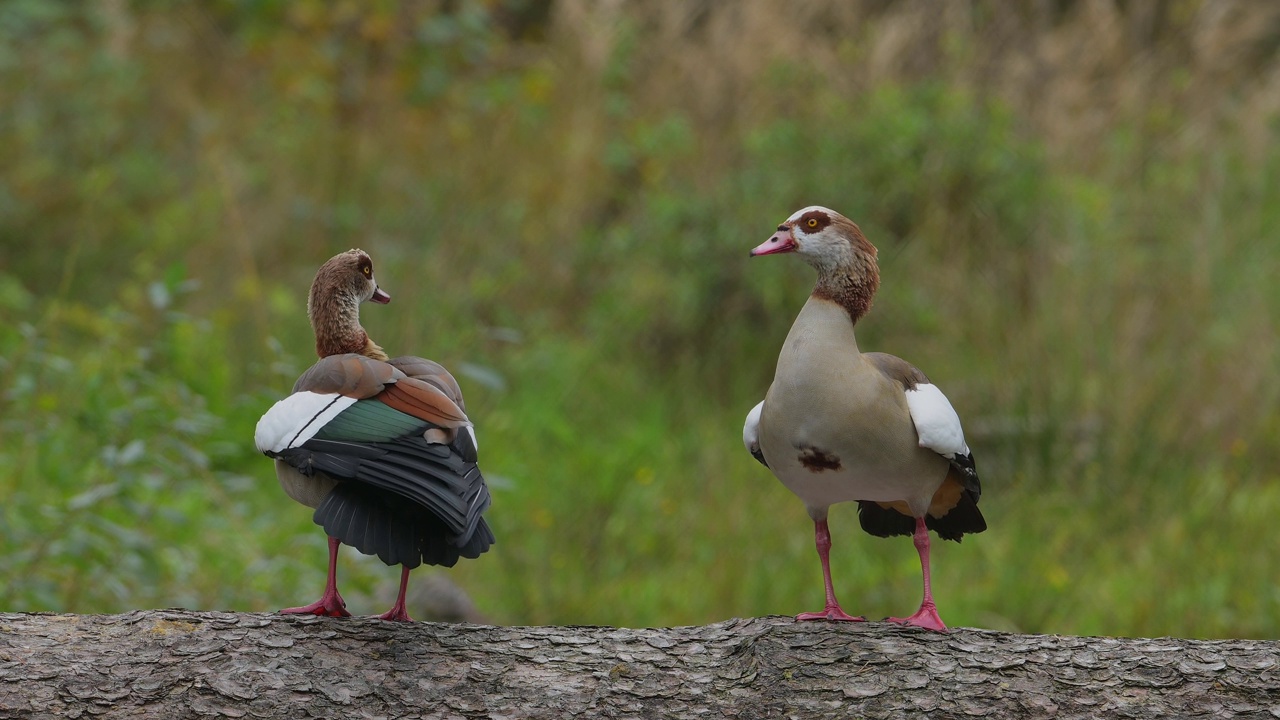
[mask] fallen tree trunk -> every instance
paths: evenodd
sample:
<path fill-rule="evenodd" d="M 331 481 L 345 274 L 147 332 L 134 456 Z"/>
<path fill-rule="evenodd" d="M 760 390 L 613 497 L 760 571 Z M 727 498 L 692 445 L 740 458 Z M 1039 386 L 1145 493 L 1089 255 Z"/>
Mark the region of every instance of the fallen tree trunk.
<path fill-rule="evenodd" d="M 576 716 L 654 718 L 913 718 L 1280 717 L 1280 643 L 1272 641 L 1211 641 L 1040 636 L 962 629 L 943 635 L 880 623 L 852 624 L 801 623 L 778 617 L 728 621 L 705 626 L 650 629 L 599 627 L 504 627 L 231 613 L 164 610 L 100 616 L 0 613 L 0 718 L 86 717 L 175 719 L 192 717 L 475 718 L 558 718 Z"/>

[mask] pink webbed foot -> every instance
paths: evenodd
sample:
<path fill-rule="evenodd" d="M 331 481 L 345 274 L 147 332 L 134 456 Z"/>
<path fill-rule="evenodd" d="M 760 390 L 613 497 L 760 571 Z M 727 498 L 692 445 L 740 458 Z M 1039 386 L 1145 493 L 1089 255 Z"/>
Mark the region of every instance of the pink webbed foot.
<path fill-rule="evenodd" d="M 852 622 L 865 622 L 865 618 L 850 616 L 842 610 L 836 598 L 830 572 L 829 557 L 831 542 L 828 524 L 825 518 L 820 520 L 815 520 L 815 543 L 822 567 L 826 597 L 826 603 L 824 611 L 818 612 L 802 613 L 796 616 L 796 621 L 816 621 L 820 620 Z"/>
<path fill-rule="evenodd" d="M 351 617 L 350 613 L 346 610 L 344 601 L 335 590 L 332 594 L 327 592 L 317 601 L 305 606 L 286 608 L 278 611 L 283 614 L 314 614 L 319 616 L 336 617 Z"/>
<path fill-rule="evenodd" d="M 913 534 L 913 542 L 918 552 L 922 569 L 923 589 L 922 603 L 918 611 L 907 618 L 888 618 L 888 621 L 945 633 L 948 629 L 938 614 L 931 590 L 930 565 L 930 542 L 925 517 L 917 517 L 915 530 Z"/>
<path fill-rule="evenodd" d="M 397 598 L 391 609 L 387 612 L 376 617 L 382 620 L 400 622 L 413 622 L 412 618 L 407 614 L 406 605 L 406 599 L 407 585 L 410 572 L 410 568 L 406 567 L 402 567 L 402 571 L 399 590 Z"/>
<path fill-rule="evenodd" d="M 336 573 L 337 559 L 340 543 L 336 538 L 330 537 L 328 541 L 329 556 L 327 577 L 324 592 L 319 600 L 306 606 L 286 608 L 278 611 L 283 614 L 314 614 L 318 616 L 337 617 L 350 617 L 350 613 L 345 609 L 345 602 L 339 593 L 336 586 Z"/>
<path fill-rule="evenodd" d="M 404 607 L 400 605 L 396 605 L 386 613 L 376 616 L 380 620 L 400 622 L 413 622 L 412 618 L 408 615 Z"/>
<path fill-rule="evenodd" d="M 919 627 L 943 633 L 950 632 L 940 617 L 933 602 L 929 601 L 923 604 L 918 611 L 909 617 L 901 618 L 893 617 L 886 619 L 890 622 L 911 626 Z"/>
<path fill-rule="evenodd" d="M 833 606 L 828 606 L 824 611 L 818 612 L 810 612 L 798 614 L 795 618 L 796 621 L 819 621 L 823 620 L 828 621 L 865 622 L 865 618 L 861 616 L 851 616 L 846 613 L 837 605 Z"/>

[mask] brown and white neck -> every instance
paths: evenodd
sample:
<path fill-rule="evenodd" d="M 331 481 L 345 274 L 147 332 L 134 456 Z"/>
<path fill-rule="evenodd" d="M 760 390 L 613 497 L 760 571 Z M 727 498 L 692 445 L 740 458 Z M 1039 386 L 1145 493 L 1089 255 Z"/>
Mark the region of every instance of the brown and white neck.
<path fill-rule="evenodd" d="M 385 361 L 389 357 L 378 345 L 371 340 L 359 321 L 359 299 L 348 295 L 335 294 L 325 298 L 310 297 L 308 312 L 316 339 L 316 353 L 321 357 L 349 353 L 361 354 L 374 359 Z"/>
<path fill-rule="evenodd" d="M 864 256 L 856 259 L 852 265 L 822 270 L 812 292 L 813 296 L 835 303 L 845 309 L 854 325 L 869 311 L 879 284 L 879 274 L 874 258 Z"/>

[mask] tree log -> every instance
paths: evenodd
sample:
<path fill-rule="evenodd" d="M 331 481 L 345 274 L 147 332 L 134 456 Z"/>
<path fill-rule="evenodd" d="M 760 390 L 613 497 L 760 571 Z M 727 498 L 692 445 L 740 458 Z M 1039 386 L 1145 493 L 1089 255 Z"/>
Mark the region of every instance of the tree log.
<path fill-rule="evenodd" d="M 727 621 L 706 626 L 651 629 L 600 627 L 511 627 L 434 623 L 397 624 L 362 618 L 336 619 L 265 614 L 161 610 L 112 615 L 0 614 L 0 718 L 121 718 L 169 720 L 200 717 L 447 718 L 559 718 L 577 716 L 621 718 L 1122 718 L 1280 717 L 1280 642 L 1044 636 L 961 629 L 942 635 L 883 623 L 800 623 L 777 617 Z"/>

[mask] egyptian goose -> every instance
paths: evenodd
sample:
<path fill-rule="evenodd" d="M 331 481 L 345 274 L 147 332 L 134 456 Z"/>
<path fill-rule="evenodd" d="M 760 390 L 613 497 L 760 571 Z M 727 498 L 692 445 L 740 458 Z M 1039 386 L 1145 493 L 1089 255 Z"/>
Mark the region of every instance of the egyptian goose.
<path fill-rule="evenodd" d="M 405 601 L 409 571 L 421 564 L 453 566 L 460 557 L 477 558 L 495 539 L 483 516 L 491 498 L 477 464 L 477 441 L 456 380 L 438 363 L 412 356 L 391 358 L 367 336 L 358 319 L 361 302 L 389 303 L 391 297 L 377 286 L 370 257 L 358 248 L 334 256 L 319 269 L 312 284 L 307 306 L 320 360 L 298 378 L 291 395 L 276 403 L 258 422 L 255 435 L 256 448 L 273 459 L 282 489 L 294 500 L 315 509 L 313 520 L 329 535 L 329 562 L 326 588 L 318 602 L 280 612 L 349 617 L 336 585 L 336 561 L 340 544 L 351 545 L 364 554 L 375 554 L 387 565 L 402 565 L 399 593 L 393 608 L 379 618 L 409 622 Z"/>
<path fill-rule="evenodd" d="M 930 591 L 929 529 L 943 538 L 959 541 L 964 534 L 982 532 L 987 527 L 977 504 L 980 494 L 979 479 L 957 415 L 946 397 L 921 371 L 898 357 L 881 353 L 862 353 L 854 336 L 855 323 L 868 311 L 880 280 L 875 249 L 853 222 L 831 209 L 812 205 L 792 214 L 769 239 L 751 251 L 751 257 L 795 252 L 818 272 L 818 282 L 783 343 L 774 380 L 764 400 L 749 412 L 743 431 L 746 449 L 804 502 L 815 525 L 815 541 L 824 576 L 826 605 L 823 611 L 798 615 L 796 620 L 864 620 L 844 613 L 835 597 L 829 565 L 830 536 L 827 523 L 828 507 L 837 502 L 857 501 L 860 525 L 875 536 L 912 535 L 922 566 L 924 593 L 921 607 L 914 615 L 889 620 L 946 632 Z"/>

